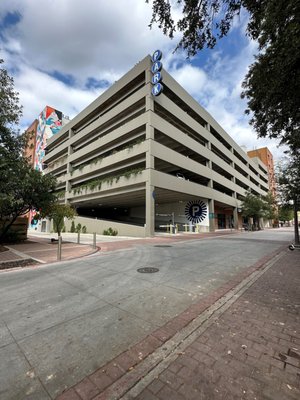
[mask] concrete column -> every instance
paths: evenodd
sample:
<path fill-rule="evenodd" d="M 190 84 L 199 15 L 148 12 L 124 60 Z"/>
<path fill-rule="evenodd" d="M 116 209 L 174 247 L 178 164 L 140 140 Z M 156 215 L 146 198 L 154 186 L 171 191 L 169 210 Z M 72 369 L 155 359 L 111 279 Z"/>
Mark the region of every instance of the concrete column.
<path fill-rule="evenodd" d="M 74 136 L 74 132 L 72 128 L 70 128 L 68 132 L 69 139 Z"/>
<path fill-rule="evenodd" d="M 237 207 L 234 207 L 233 210 L 233 217 L 234 229 L 238 230 L 239 229 L 238 222 L 238 211 Z"/>
<path fill-rule="evenodd" d="M 150 94 L 146 96 L 146 112 L 148 111 L 152 111 L 153 113 L 154 109 L 154 100 L 152 95 Z"/>
<path fill-rule="evenodd" d="M 68 146 L 67 164 L 67 174 L 69 174 L 72 172 L 73 168 L 70 163 L 69 160 L 70 155 L 73 153 L 73 149 L 71 145 Z M 67 177 L 66 184 L 66 192 L 70 191 L 71 189 L 71 184 L 68 178 Z M 73 128 L 69 129 L 69 140 L 74 134 L 74 133 L 72 129 Z M 66 198 L 65 200 L 65 204 L 68 204 L 69 202 Z"/>
<path fill-rule="evenodd" d="M 151 122 L 147 122 L 146 127 L 146 139 L 150 139 L 154 140 L 154 128 L 151 124 Z"/>
<path fill-rule="evenodd" d="M 146 84 L 149 83 L 151 83 L 152 75 L 153 75 L 151 71 L 151 69 L 152 63 L 150 59 L 149 60 L 149 65 L 145 72 L 145 78 Z"/>
<path fill-rule="evenodd" d="M 152 148 L 151 143 L 152 145 L 152 140 L 154 140 L 154 130 L 153 126 L 150 125 L 150 123 L 147 123 L 146 126 L 146 138 L 148 146 L 147 145 L 146 160 L 146 169 L 154 169 L 154 157 L 152 154 Z"/>
<path fill-rule="evenodd" d="M 215 210 L 214 205 L 214 201 L 213 199 L 209 199 L 208 201 L 209 211 L 209 232 L 214 232 L 215 230 L 215 223 L 214 214 Z"/>
<path fill-rule="evenodd" d="M 145 208 L 146 218 L 146 230 L 145 228 L 146 237 L 150 237 L 154 236 L 155 230 L 155 187 L 148 182 L 146 182 L 146 199 L 145 203 L 146 209 Z"/>

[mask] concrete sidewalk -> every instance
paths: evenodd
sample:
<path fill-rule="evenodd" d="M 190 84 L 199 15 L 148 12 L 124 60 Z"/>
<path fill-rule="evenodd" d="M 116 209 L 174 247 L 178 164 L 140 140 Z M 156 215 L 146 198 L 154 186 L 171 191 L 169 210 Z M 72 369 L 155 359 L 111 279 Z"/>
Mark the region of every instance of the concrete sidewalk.
<path fill-rule="evenodd" d="M 171 400 L 209 400 L 220 399 L 287 400 L 300 398 L 300 322 L 299 318 L 300 300 L 300 253 L 283 251 L 267 256 L 220 287 L 198 303 L 194 304 L 165 325 L 93 373 L 58 397 L 59 400 L 103 400 L 108 399 Z"/>

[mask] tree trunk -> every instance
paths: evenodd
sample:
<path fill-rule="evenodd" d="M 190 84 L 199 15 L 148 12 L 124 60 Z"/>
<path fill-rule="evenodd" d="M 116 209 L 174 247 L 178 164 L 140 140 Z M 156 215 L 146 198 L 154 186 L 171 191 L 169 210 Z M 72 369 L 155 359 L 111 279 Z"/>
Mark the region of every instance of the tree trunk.
<path fill-rule="evenodd" d="M 18 215 L 15 216 L 11 219 L 8 220 L 8 224 L 7 225 L 4 223 L 3 229 L 4 230 L 0 231 L 0 242 L 3 242 L 5 239 L 5 237 L 10 228 L 15 221 L 18 217 Z"/>
<path fill-rule="evenodd" d="M 294 204 L 294 228 L 295 240 L 294 240 L 296 245 L 298 245 L 300 244 L 299 239 L 299 233 L 298 218 L 297 209 L 298 209 L 297 205 L 297 201 L 295 199 Z"/>

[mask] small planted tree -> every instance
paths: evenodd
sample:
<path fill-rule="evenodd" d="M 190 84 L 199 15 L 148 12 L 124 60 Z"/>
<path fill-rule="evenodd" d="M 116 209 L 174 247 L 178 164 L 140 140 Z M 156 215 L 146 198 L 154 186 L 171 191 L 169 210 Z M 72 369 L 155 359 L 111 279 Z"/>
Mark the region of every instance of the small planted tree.
<path fill-rule="evenodd" d="M 55 203 L 52 205 L 46 210 L 42 213 L 41 212 L 41 217 L 45 217 L 53 220 L 53 223 L 54 231 L 58 233 L 58 236 L 61 236 L 61 233 L 64 227 L 64 218 L 71 219 L 75 217 L 76 213 L 74 209 L 70 205 L 66 204 L 63 204 Z"/>
<path fill-rule="evenodd" d="M 76 222 L 72 221 L 70 231 L 71 233 L 75 233 L 76 228 L 75 227 L 75 223 Z"/>
<path fill-rule="evenodd" d="M 82 225 L 79 223 L 78 223 L 75 229 L 76 233 L 80 233 L 82 228 Z"/>
<path fill-rule="evenodd" d="M 273 205 L 270 195 L 266 196 L 265 198 L 254 194 L 249 191 L 247 191 L 244 199 L 242 203 L 242 215 L 248 218 L 253 218 L 253 227 L 250 228 L 261 229 L 260 222 L 260 218 L 274 218 L 274 214 Z"/>
<path fill-rule="evenodd" d="M 278 212 L 279 210 L 278 216 L 280 222 L 286 223 L 287 221 L 291 221 L 293 218 L 293 209 L 291 205 L 287 204 L 288 205 L 282 205 L 280 206 Z"/>

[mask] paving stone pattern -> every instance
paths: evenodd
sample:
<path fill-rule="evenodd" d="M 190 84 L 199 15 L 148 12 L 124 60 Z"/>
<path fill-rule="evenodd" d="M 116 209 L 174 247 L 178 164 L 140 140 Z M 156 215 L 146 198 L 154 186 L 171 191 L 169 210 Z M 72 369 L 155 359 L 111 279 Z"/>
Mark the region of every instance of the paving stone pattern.
<path fill-rule="evenodd" d="M 300 399 L 300 321 L 299 317 L 300 301 L 300 252 L 290 252 L 263 275 L 218 319 L 163 372 L 136 397 L 137 400 L 202 400 L 226 399 L 279 400 Z"/>

